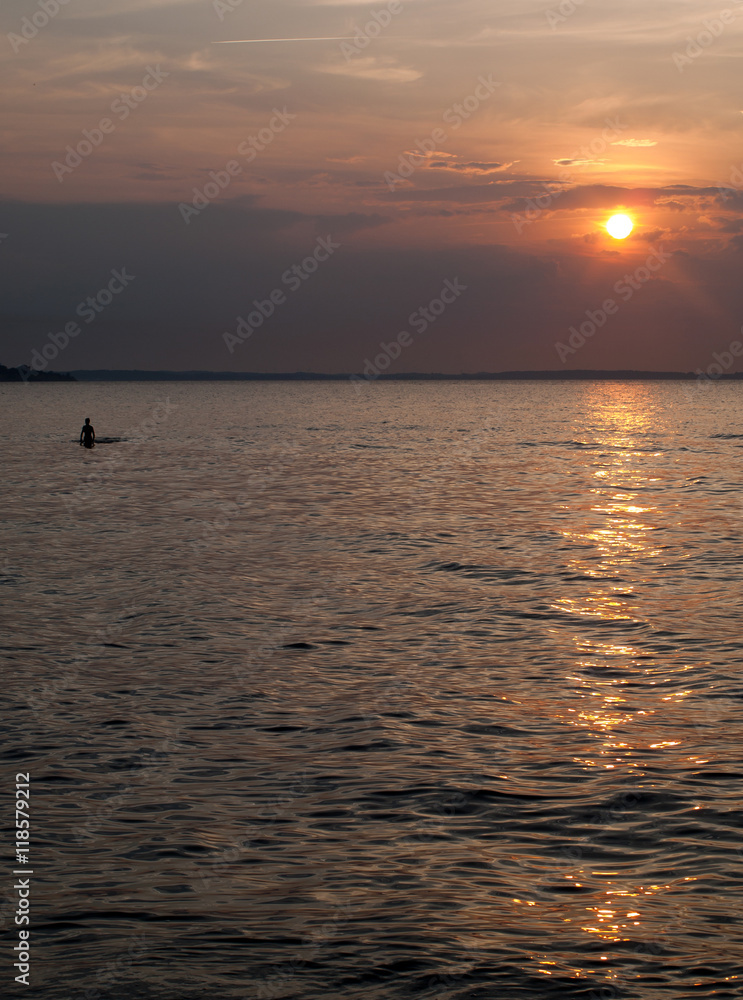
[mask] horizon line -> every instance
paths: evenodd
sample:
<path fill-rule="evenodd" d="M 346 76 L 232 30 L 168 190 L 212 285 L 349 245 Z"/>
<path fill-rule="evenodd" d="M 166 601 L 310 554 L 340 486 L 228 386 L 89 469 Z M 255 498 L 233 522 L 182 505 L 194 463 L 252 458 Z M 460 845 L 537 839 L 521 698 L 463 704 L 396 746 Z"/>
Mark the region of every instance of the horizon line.
<path fill-rule="evenodd" d="M 450 373 L 442 372 L 413 372 L 383 373 L 370 377 L 357 373 L 338 373 L 303 371 L 214 371 L 205 369 L 172 370 L 168 369 L 71 369 L 61 373 L 49 369 L 32 375 L 30 381 L 64 380 L 85 381 L 342 381 L 348 380 L 354 383 L 428 381 L 551 381 L 608 380 L 631 381 L 643 380 L 682 381 L 743 381 L 743 371 L 729 372 L 711 376 L 704 372 L 632 369 L 565 369 L 487 371 Z M 29 379 L 26 365 L 4 371 L 15 371 L 25 382 Z M 17 380 L 2 378 L 3 382 Z"/>
<path fill-rule="evenodd" d="M 49 368 L 42 371 L 33 371 L 33 375 L 60 376 L 142 376 L 146 378 L 158 375 L 172 378 L 197 376 L 224 379 L 348 379 L 356 381 L 431 379 L 456 380 L 522 378 L 564 378 L 637 377 L 670 379 L 743 380 L 743 370 L 710 374 L 698 368 L 692 371 L 660 369 L 622 368 L 587 368 L 483 370 L 464 372 L 420 371 L 379 372 L 373 375 L 356 372 L 342 372 L 312 371 L 296 369 L 292 371 L 218 370 L 199 368 L 179 369 L 112 368 L 100 367 L 96 368 L 57 370 Z M 8 367 L 0 362 L 0 372 L 29 374 L 32 370 L 26 363 Z"/>

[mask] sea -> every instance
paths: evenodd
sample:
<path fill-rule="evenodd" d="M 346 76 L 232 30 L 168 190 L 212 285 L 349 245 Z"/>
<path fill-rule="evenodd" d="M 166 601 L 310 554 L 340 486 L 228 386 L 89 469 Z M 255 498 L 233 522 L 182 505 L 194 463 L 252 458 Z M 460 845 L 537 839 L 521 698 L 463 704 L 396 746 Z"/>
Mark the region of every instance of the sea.
<path fill-rule="evenodd" d="M 743 384 L 681 381 L 195 382 L 2 384 L 0 390 L 2 665 L 3 873 L 0 895 L 3 994 L 43 1000 L 328 1000 L 516 1000 L 728 1000 L 743 997 Z M 29 916 L 30 987 L 13 981 L 18 908 Z M 13 818 L 15 786 L 28 783 L 29 840 Z M 90 452 L 77 444 L 84 417 L 90 417 L 100 441 Z"/>

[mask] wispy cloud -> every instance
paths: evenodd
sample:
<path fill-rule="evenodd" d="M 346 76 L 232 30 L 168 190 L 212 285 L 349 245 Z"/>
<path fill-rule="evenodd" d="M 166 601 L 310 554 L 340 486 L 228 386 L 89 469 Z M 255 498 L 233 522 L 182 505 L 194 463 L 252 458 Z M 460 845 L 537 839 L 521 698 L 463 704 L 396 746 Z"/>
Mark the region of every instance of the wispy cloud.
<path fill-rule="evenodd" d="M 330 74 L 391 83 L 409 83 L 419 80 L 423 75 L 422 71 L 411 67 L 399 65 L 392 57 L 366 57 L 357 59 L 348 63 L 335 63 L 326 65 L 320 68 L 322 72 Z"/>
<path fill-rule="evenodd" d="M 519 161 L 501 162 L 482 162 L 478 161 L 462 162 L 455 162 L 449 159 L 444 160 L 436 158 L 427 165 L 432 169 L 439 169 L 448 170 L 477 175 L 483 175 L 505 171 Z"/>

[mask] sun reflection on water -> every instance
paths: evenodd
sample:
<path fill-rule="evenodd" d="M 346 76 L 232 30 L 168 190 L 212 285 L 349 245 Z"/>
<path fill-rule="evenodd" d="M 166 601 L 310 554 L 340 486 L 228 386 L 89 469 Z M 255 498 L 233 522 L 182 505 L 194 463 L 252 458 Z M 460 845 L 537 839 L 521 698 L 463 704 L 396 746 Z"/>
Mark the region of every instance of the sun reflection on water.
<path fill-rule="evenodd" d="M 653 657 L 633 636 L 645 636 L 659 628 L 654 617 L 653 588 L 667 548 L 663 510 L 653 500 L 662 476 L 653 437 L 654 413 L 650 394 L 643 384 L 603 385 L 590 388 L 588 425 L 593 445 L 576 451 L 586 486 L 582 498 L 571 498 L 562 505 L 567 514 L 562 532 L 569 555 L 566 566 L 572 585 L 551 604 L 563 620 L 575 617 L 575 658 L 565 677 L 566 698 L 554 708 L 555 717 L 586 734 L 585 751 L 572 759 L 592 778 L 613 771 L 616 776 L 607 797 L 619 799 L 617 805 L 597 814 L 594 822 L 606 828 L 623 823 L 635 792 L 654 785 L 647 780 L 656 754 L 672 754 L 684 761 L 684 742 L 673 734 L 674 713 L 694 691 L 687 685 L 679 682 L 693 666 L 668 658 Z M 561 923 L 578 927 L 593 939 L 613 945 L 644 940 L 657 933 L 655 914 L 662 898 L 674 893 L 681 881 L 646 884 L 628 872 L 599 869 L 584 863 L 580 841 L 576 841 L 576 863 L 553 877 L 583 892 L 590 890 L 590 898 L 569 895 L 560 903 Z M 607 963 L 603 977 L 608 983 L 615 979 L 610 955 L 601 955 L 599 961 Z M 597 972 L 595 965 L 571 971 L 578 979 Z M 535 955 L 542 974 L 551 975 L 550 963 Z M 699 755 L 690 755 L 685 760 L 698 765 Z M 536 905 L 528 900 L 514 900 L 521 905 Z M 672 898 L 665 898 L 664 906 L 673 907 Z M 537 903 L 541 911 L 550 905 Z"/>
<path fill-rule="evenodd" d="M 669 680 L 659 675 L 657 666 L 633 642 L 603 635 L 609 630 L 643 634 L 653 625 L 644 609 L 650 573 L 663 558 L 665 547 L 661 508 L 653 501 L 654 490 L 662 478 L 655 465 L 659 453 L 653 441 L 654 407 L 647 385 L 632 384 L 591 386 L 587 399 L 588 419 L 592 447 L 577 452 L 588 484 L 583 501 L 564 504 L 573 515 L 562 533 L 573 554 L 567 564 L 574 579 L 594 582 L 579 593 L 564 593 L 552 604 L 556 612 L 581 620 L 574 637 L 577 655 L 573 670 L 565 677 L 575 700 L 582 703 L 564 708 L 565 721 L 589 731 L 600 743 L 595 753 L 581 761 L 587 767 L 638 769 L 642 762 L 631 757 L 632 750 L 677 746 L 679 741 L 648 741 L 642 737 L 653 730 L 647 723 L 666 703 L 679 704 L 690 691 L 675 691 L 657 698 L 655 691 Z M 585 624 L 598 626 L 594 635 L 587 638 Z M 648 570 L 648 579 L 642 579 L 645 566 Z M 640 681 L 642 698 L 636 693 Z"/>

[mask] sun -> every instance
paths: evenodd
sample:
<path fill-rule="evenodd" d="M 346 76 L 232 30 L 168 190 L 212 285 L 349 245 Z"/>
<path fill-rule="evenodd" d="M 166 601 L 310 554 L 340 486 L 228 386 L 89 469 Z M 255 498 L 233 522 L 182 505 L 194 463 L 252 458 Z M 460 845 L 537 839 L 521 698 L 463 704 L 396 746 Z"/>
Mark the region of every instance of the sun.
<path fill-rule="evenodd" d="M 606 226 L 607 231 L 614 239 L 621 240 L 629 236 L 633 229 L 634 224 L 631 218 L 624 214 L 618 214 L 613 216 L 607 221 Z"/>

